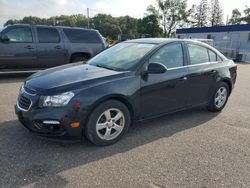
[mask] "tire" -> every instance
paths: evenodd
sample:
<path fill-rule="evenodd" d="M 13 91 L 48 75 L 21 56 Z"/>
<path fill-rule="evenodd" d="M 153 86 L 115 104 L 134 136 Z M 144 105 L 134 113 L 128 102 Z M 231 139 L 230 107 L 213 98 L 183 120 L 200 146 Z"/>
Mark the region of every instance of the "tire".
<path fill-rule="evenodd" d="M 88 59 L 82 55 L 75 55 L 77 56 L 73 56 L 70 61 L 70 63 L 80 62 L 83 61 L 87 61 Z"/>
<path fill-rule="evenodd" d="M 94 109 L 89 118 L 85 129 L 85 134 L 88 139 L 89 140 L 94 144 L 98 146 L 105 146 L 113 144 L 120 140 L 123 135 L 127 132 L 130 126 L 131 121 L 131 117 L 128 108 L 122 103 L 116 100 L 110 100 L 102 103 Z"/>
<path fill-rule="evenodd" d="M 227 83 L 223 82 L 220 82 L 216 87 L 213 94 L 208 106 L 208 110 L 212 112 L 220 112 L 225 106 L 228 100 L 229 94 L 229 87 Z"/>

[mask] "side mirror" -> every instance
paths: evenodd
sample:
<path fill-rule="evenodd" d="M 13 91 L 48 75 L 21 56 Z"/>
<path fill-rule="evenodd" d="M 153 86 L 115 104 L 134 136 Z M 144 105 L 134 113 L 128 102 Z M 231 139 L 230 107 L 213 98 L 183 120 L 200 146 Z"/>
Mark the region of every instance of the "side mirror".
<path fill-rule="evenodd" d="M 6 35 L 2 35 L 0 38 L 2 42 L 9 42 L 10 40 L 8 36 Z"/>
<path fill-rule="evenodd" d="M 167 70 L 166 65 L 165 67 L 162 63 L 158 62 L 154 62 L 156 63 L 150 63 L 148 66 L 147 73 L 152 74 L 158 74 L 165 73 Z"/>

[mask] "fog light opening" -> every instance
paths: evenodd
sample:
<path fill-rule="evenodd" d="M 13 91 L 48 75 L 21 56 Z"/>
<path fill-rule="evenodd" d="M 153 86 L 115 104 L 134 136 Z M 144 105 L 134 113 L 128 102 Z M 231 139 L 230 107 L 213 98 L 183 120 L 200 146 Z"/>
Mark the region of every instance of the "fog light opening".
<path fill-rule="evenodd" d="M 58 125 L 61 123 L 59 121 L 53 120 L 45 120 L 44 119 L 43 124 L 49 125 L 47 124 L 54 125 Z"/>

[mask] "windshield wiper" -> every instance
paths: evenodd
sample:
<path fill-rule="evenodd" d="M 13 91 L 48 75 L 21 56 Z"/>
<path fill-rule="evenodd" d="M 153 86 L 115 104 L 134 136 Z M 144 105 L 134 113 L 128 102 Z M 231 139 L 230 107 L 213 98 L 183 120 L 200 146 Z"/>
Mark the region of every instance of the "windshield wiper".
<path fill-rule="evenodd" d="M 120 69 L 113 67 L 112 67 L 102 64 L 96 64 L 97 67 L 99 67 L 107 69 L 116 71 Z"/>

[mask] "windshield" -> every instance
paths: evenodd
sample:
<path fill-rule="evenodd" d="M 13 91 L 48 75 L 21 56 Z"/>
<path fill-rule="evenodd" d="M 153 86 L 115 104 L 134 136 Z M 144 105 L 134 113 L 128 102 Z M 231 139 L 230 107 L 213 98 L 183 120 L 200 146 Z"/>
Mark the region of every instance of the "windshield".
<path fill-rule="evenodd" d="M 90 60 L 88 64 L 106 68 L 114 70 L 128 70 L 138 63 L 141 58 L 154 47 L 155 47 L 155 44 L 137 43 L 129 43 L 125 42 L 127 43 L 121 43 L 114 46 L 104 51 Z"/>

